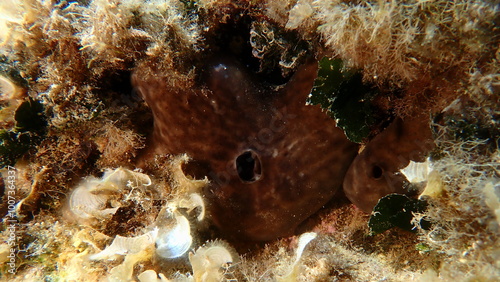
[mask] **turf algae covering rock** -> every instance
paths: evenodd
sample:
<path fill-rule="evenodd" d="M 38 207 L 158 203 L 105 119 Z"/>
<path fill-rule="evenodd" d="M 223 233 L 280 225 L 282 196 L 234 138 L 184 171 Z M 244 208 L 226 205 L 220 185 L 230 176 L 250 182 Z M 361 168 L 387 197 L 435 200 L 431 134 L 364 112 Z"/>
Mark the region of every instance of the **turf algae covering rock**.
<path fill-rule="evenodd" d="M 2 224 L 0 230 L 0 281 L 102 281 L 106 279 L 145 281 L 193 281 L 209 277 L 229 281 L 274 281 L 282 277 L 302 281 L 485 281 L 497 279 L 500 268 L 498 210 L 498 171 L 499 71 L 498 2 L 478 0 L 396 1 L 267 0 L 251 1 L 210 0 L 189 1 L 167 0 L 92 0 L 88 1 L 0 0 L 0 128 L 9 138 L 3 140 L 2 160 L 8 160 L 0 181 Z M 303 204 L 313 198 L 305 186 L 275 186 L 275 190 L 296 187 L 284 194 L 270 188 L 264 203 L 276 209 L 272 196 L 296 198 L 305 208 L 299 212 L 288 204 L 281 213 L 283 221 L 299 223 L 294 234 L 260 244 L 245 241 L 236 228 L 249 225 L 244 219 L 260 218 L 251 212 L 239 216 L 228 213 L 229 223 L 223 209 L 237 210 L 242 206 L 257 206 L 262 193 L 241 205 L 217 199 L 217 185 L 194 155 L 189 157 L 180 150 L 171 155 L 154 153 L 154 104 L 143 100 L 131 84 L 131 75 L 141 72 L 142 81 L 162 80 L 163 92 L 176 93 L 181 98 L 194 98 L 181 93 L 197 93 L 196 99 L 206 99 L 224 87 L 275 101 L 285 91 L 302 108 L 310 89 L 301 88 L 297 95 L 283 89 L 309 58 L 339 63 L 358 74 L 342 80 L 345 91 L 330 111 L 339 124 L 318 109 L 325 119 L 296 126 L 304 131 L 280 135 L 283 140 L 297 139 L 314 152 L 321 143 L 306 142 L 314 129 L 339 131 L 359 143 L 364 152 L 398 147 L 397 141 L 379 145 L 374 142 L 395 120 L 407 121 L 417 117 L 429 123 L 436 148 L 430 153 L 432 169 L 422 199 L 428 203 L 425 211 L 412 214 L 413 224 L 424 218 L 431 223 L 429 230 L 416 223 L 414 233 L 394 228 L 370 237 L 369 214 L 362 212 L 341 195 L 328 190 L 323 203 Z M 145 189 L 129 187 L 113 192 L 96 189 L 89 198 L 106 198 L 103 210 L 119 207 L 114 214 L 93 222 L 77 221 L 67 211 L 72 192 L 86 177 L 100 179 L 106 170 L 120 167 L 148 176 L 152 184 Z M 89 260 L 112 244 L 115 238 L 138 238 L 168 224 L 156 226 L 159 213 L 167 210 L 188 220 L 192 248 L 176 259 L 158 257 L 153 239 L 126 255 L 117 255 L 114 260 Z M 321 162 L 336 148 L 309 155 L 292 147 L 290 169 L 273 170 L 278 179 L 300 179 L 305 166 L 312 183 L 327 178 L 329 187 L 337 186 L 339 172 Z M 250 183 L 269 181 L 267 171 L 261 148 L 226 148 L 225 152 L 242 149 L 232 162 L 234 177 Z M 211 60 L 232 66 L 236 60 L 260 88 L 254 89 L 239 85 L 209 85 L 207 75 Z M 30 101 L 40 104 L 42 109 L 21 122 L 24 129 L 16 129 L 16 110 Z M 212 140 L 215 133 L 239 134 L 236 129 L 212 125 L 197 135 L 195 126 L 189 137 Z M 317 89 L 338 89 L 338 82 L 320 73 Z M 305 245 L 297 235 L 317 233 L 297 262 L 295 251 Z M 193 112 L 222 110 L 211 104 L 195 105 Z M 172 141 L 187 147 L 194 141 L 175 137 Z M 278 234 L 279 227 L 269 220 L 265 224 L 276 229 L 262 237 Z M 40 132 L 33 127 L 43 117 L 47 123 Z M 235 123 L 242 122 L 244 111 L 229 120 Z M 334 172 L 325 178 L 316 176 L 322 171 Z M 348 91 L 369 86 L 366 92 Z M 253 236 L 259 231 L 241 230 Z M 217 163 L 218 154 L 207 159 Z M 270 106 L 262 111 L 271 116 Z M 410 195 L 411 202 L 420 195 Z"/>

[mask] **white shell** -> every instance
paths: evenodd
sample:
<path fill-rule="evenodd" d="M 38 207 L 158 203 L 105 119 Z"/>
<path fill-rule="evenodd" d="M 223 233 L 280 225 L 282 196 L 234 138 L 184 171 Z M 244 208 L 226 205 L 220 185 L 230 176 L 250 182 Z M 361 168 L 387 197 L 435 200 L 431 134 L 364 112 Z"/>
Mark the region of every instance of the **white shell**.
<path fill-rule="evenodd" d="M 88 178 L 74 190 L 71 194 L 69 202 L 70 210 L 78 217 L 83 219 L 87 219 L 94 218 L 103 219 L 108 217 L 113 214 L 117 211 L 118 207 L 110 208 L 106 208 L 106 204 L 110 195 L 92 193 L 90 190 L 101 182 L 97 179 L 92 177 L 93 178 Z"/>
<path fill-rule="evenodd" d="M 153 244 L 156 238 L 159 230 L 155 228 L 155 229 L 149 232 L 139 236 L 135 237 L 125 237 L 118 235 L 116 236 L 111 245 L 110 245 L 100 252 L 91 256 L 90 259 L 95 260 L 111 259 L 118 255 L 123 255 L 139 253 L 140 252 Z"/>
<path fill-rule="evenodd" d="M 183 255 L 188 251 L 192 243 L 192 239 L 189 221 L 183 215 L 177 214 L 175 216 L 175 225 L 171 228 L 161 228 L 158 234 L 156 241 L 156 253 L 163 258 L 169 259 L 181 257 Z"/>
<path fill-rule="evenodd" d="M 130 188 L 137 188 L 143 186 L 147 186 L 151 185 L 151 180 L 148 175 L 138 172 L 125 169 L 121 167 L 113 170 L 107 169 L 101 179 L 101 181 L 98 185 L 94 186 L 92 190 L 107 191 L 119 192 L 127 187 Z"/>
<path fill-rule="evenodd" d="M 10 80 L 3 76 L 0 76 L 0 94 L 1 100 L 7 100 L 11 99 L 14 94 L 16 90 L 16 88 L 14 84 Z"/>
<path fill-rule="evenodd" d="M 70 210 L 78 217 L 82 219 L 91 219 L 89 218 L 105 219 L 116 213 L 119 207 L 119 203 L 114 201 L 111 208 L 106 208 L 107 204 L 118 197 L 126 188 L 132 189 L 151 185 L 151 179 L 146 175 L 138 172 L 132 171 L 122 168 L 118 168 L 113 170 L 107 169 L 101 179 L 90 176 L 84 179 L 71 194 L 69 201 Z"/>
<path fill-rule="evenodd" d="M 306 232 L 308 233 L 304 233 L 299 237 L 298 242 L 298 244 L 295 255 L 295 259 L 289 271 L 286 275 L 277 277 L 277 282 L 297 281 L 297 275 L 298 277 L 300 271 L 299 270 L 300 268 L 299 261 L 302 255 L 305 248 L 310 242 L 311 241 L 317 237 L 317 234 L 313 232 Z"/>
<path fill-rule="evenodd" d="M 189 258 L 193 271 L 193 274 L 195 281 L 223 281 L 223 273 L 219 270 L 226 265 L 233 263 L 234 259 L 232 254 L 224 245 L 226 244 L 222 241 L 216 241 L 197 249 L 195 253 L 190 253 Z"/>
<path fill-rule="evenodd" d="M 295 263 L 297 263 L 301 257 L 303 252 L 305 248 L 310 242 L 311 241 L 317 237 L 317 233 L 313 232 L 308 232 L 301 235 L 300 234 L 298 245 L 296 252 L 296 256 Z"/>
<path fill-rule="evenodd" d="M 418 162 L 410 161 L 408 166 L 402 169 L 401 168 L 401 173 L 403 173 L 409 182 L 413 183 L 417 183 L 426 181 L 428 180 L 428 176 L 433 169 L 430 165 L 430 162 L 428 158 L 425 162 Z"/>
<path fill-rule="evenodd" d="M 23 92 L 22 88 L 15 84 L 12 80 L 7 77 L 0 75 L 0 100 L 7 101 L 9 101 L 15 99 L 22 99 L 23 97 Z"/>
<path fill-rule="evenodd" d="M 184 199 L 179 202 L 179 207 L 188 209 L 189 212 L 199 207 L 201 209 L 199 214 L 197 218 L 198 221 L 202 221 L 205 215 L 205 205 L 203 199 L 200 194 L 196 193 L 191 193 L 188 199 Z"/>

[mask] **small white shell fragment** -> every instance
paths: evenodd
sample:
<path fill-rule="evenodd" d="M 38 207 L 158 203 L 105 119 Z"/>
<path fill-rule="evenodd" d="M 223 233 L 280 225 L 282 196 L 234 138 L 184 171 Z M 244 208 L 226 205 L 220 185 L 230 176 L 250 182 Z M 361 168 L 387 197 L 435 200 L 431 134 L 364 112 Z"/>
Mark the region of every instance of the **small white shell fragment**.
<path fill-rule="evenodd" d="M 305 248 L 311 241 L 317 237 L 317 234 L 314 232 L 306 232 L 308 233 L 304 233 L 299 237 L 298 241 L 298 245 L 296 250 L 295 259 L 291 269 L 286 275 L 279 277 L 277 277 L 277 281 L 284 282 L 288 282 L 297 281 L 297 277 L 300 271 L 299 262 Z"/>
<path fill-rule="evenodd" d="M 193 276 L 196 281 L 222 281 L 223 275 L 220 271 L 222 267 L 226 266 L 229 264 L 233 263 L 234 259 L 231 253 L 224 245 L 223 241 L 216 241 L 208 245 L 200 247 L 194 254 L 192 253 L 189 254 L 189 260 L 191 264 L 193 271 Z"/>
<path fill-rule="evenodd" d="M 110 195 L 92 193 L 90 190 L 101 182 L 98 179 L 91 177 L 88 178 L 74 190 L 71 194 L 69 202 L 70 210 L 78 217 L 84 219 L 96 218 L 101 219 L 107 218 L 113 214 L 117 211 L 118 207 L 110 208 L 106 208 L 106 204 Z"/>
<path fill-rule="evenodd" d="M 0 100 L 5 101 L 22 100 L 26 95 L 26 89 L 20 86 L 10 78 L 8 76 L 0 75 Z"/>
<path fill-rule="evenodd" d="M 125 237 L 118 235 L 116 236 L 111 245 L 110 245 L 100 252 L 91 256 L 90 259 L 93 260 L 114 259 L 116 255 L 120 255 L 135 254 L 140 252 L 144 250 L 148 247 L 153 245 L 158 234 L 158 230 L 157 228 L 144 234 L 136 237 Z"/>
<path fill-rule="evenodd" d="M 107 169 L 101 179 L 90 176 L 84 179 L 71 194 L 69 202 L 69 207 L 73 214 L 82 219 L 92 219 L 90 218 L 104 219 L 108 218 L 114 214 L 120 206 L 118 202 L 111 200 L 116 199 L 126 188 L 133 189 L 151 185 L 151 179 L 145 174 L 138 172 L 132 171 L 122 168 L 118 168 L 113 170 Z M 112 203 L 111 208 L 107 207 L 108 203 Z"/>
<path fill-rule="evenodd" d="M 179 203 L 179 208 L 186 208 L 190 212 L 195 209 L 199 207 L 201 209 L 199 214 L 197 217 L 197 221 L 202 221 L 205 215 L 205 205 L 203 199 L 200 194 L 196 193 L 191 193 L 188 199 L 182 199 Z"/>
<path fill-rule="evenodd" d="M 163 258 L 169 259 L 181 257 L 183 255 L 188 251 L 192 243 L 192 239 L 190 225 L 188 219 L 184 216 L 176 213 L 175 218 L 175 223 L 173 228 L 169 228 L 165 227 L 160 229 L 156 241 L 156 253 Z"/>
<path fill-rule="evenodd" d="M 137 276 L 140 282 L 166 282 L 170 281 L 161 273 L 157 274 L 154 270 L 146 270 Z"/>
<path fill-rule="evenodd" d="M 103 180 L 91 190 L 98 190 L 103 191 L 105 190 L 118 192 L 122 190 L 126 187 L 133 188 L 137 188 L 141 186 L 147 186 L 151 185 L 151 180 L 148 175 L 138 172 L 125 169 L 121 167 L 113 170 L 107 169 L 101 179 Z"/>
<path fill-rule="evenodd" d="M 298 244 L 296 252 L 296 256 L 295 263 L 297 263 L 300 259 L 305 248 L 311 241 L 317 237 L 317 233 L 313 232 L 308 232 L 301 235 L 300 235 Z"/>
<path fill-rule="evenodd" d="M 430 162 L 428 158 L 425 162 L 418 162 L 410 161 L 409 165 L 406 167 L 400 170 L 405 176 L 409 182 L 413 183 L 417 183 L 426 181 L 428 180 L 428 176 L 433 170 L 434 169 L 430 166 Z"/>

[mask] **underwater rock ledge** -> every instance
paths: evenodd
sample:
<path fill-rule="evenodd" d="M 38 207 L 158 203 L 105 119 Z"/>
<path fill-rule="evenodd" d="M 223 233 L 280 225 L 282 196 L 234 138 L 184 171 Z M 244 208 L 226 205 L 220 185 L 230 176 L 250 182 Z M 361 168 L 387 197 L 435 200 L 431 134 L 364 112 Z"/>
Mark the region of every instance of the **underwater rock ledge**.
<path fill-rule="evenodd" d="M 393 281 L 495 280 L 499 273 L 499 73 L 498 3 L 477 0 L 452 1 L 0 1 L 0 211 L 3 214 L 0 234 L 0 281 L 311 281 L 311 280 L 373 281 L 385 279 Z M 410 127 L 429 129 L 434 148 L 409 163 L 410 167 L 389 172 L 405 176 L 404 192 L 426 207 L 405 217 L 412 233 L 395 227 L 375 235 L 368 226 L 370 206 L 357 208 L 340 191 L 343 175 L 360 146 L 360 157 L 375 152 L 406 164 L 397 151 L 406 147 L 388 137 L 384 144 L 376 144 L 399 120 Z M 285 129 L 268 142 L 274 146 L 233 145 L 230 151 L 225 145 L 257 133 L 284 107 L 302 120 L 280 123 Z M 215 172 L 232 171 L 230 185 L 219 185 L 207 171 L 207 161 Z M 161 111 L 175 103 L 155 103 L 166 92 L 179 99 L 177 107 L 167 113 Z M 341 140 L 342 147 L 324 141 L 325 131 L 334 140 L 344 133 L 360 145 Z M 379 177 L 382 166 L 368 158 L 371 169 L 363 170 Z M 303 71 L 313 64 L 307 58 L 323 62 L 317 80 L 316 71 Z M 200 113 L 221 110 L 228 116 L 215 120 Z M 272 179 L 274 191 L 260 187 L 245 189 Z M 416 167 L 425 171 L 413 179 L 408 172 Z M 265 244 L 248 242 L 247 238 L 269 241 Z M 272 147 L 280 147 L 274 163 Z M 401 214 L 383 214 L 383 218 L 394 218 Z M 267 218 L 270 212 L 283 224 Z M 412 118 L 422 123 L 412 127 Z"/>

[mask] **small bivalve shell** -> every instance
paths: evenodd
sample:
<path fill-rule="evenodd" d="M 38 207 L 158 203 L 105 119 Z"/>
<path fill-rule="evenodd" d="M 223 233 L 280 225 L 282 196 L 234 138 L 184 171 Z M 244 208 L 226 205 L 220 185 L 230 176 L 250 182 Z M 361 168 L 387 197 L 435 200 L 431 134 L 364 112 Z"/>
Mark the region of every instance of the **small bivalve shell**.
<path fill-rule="evenodd" d="M 101 179 L 96 178 L 92 176 L 86 177 L 71 194 L 69 200 L 69 207 L 72 213 L 80 219 L 88 220 L 93 218 L 100 219 L 109 219 L 118 209 L 121 205 L 119 200 L 124 197 L 124 191 L 151 185 L 151 179 L 145 174 L 121 168 L 113 169 L 107 169 Z"/>
<path fill-rule="evenodd" d="M 188 198 L 180 200 L 179 204 L 179 208 L 185 208 L 190 212 L 196 209 L 199 209 L 199 212 L 197 218 L 198 221 L 202 221 L 204 219 L 205 213 L 205 205 L 203 199 L 201 195 L 197 193 L 191 193 Z"/>
<path fill-rule="evenodd" d="M 208 244 L 197 249 L 195 253 L 190 253 L 189 258 L 193 271 L 193 276 L 196 281 L 223 281 L 223 273 L 222 268 L 227 267 L 234 262 L 235 256 L 231 250 L 226 247 L 226 243 L 222 241 L 216 241 Z"/>
<path fill-rule="evenodd" d="M 103 219 L 108 218 L 116 212 L 119 207 L 107 208 L 106 207 L 110 195 L 106 194 L 100 194 L 92 193 L 91 191 L 94 187 L 100 183 L 100 180 L 93 178 L 87 178 L 83 183 L 74 190 L 71 194 L 69 202 L 69 207 L 73 214 L 82 219 L 88 219 L 92 218 Z"/>
<path fill-rule="evenodd" d="M 166 259 L 170 259 L 177 258 L 182 256 L 188 251 L 191 246 L 193 240 L 191 234 L 191 230 L 189 221 L 186 217 L 174 211 L 175 222 L 172 228 L 164 227 L 160 228 L 156 241 L 156 253 L 161 257 Z"/>
<path fill-rule="evenodd" d="M 95 260 L 112 259 L 117 256 L 121 256 L 129 254 L 135 254 L 140 252 L 146 249 L 147 247 L 152 245 L 157 237 L 158 233 L 158 229 L 155 229 L 144 234 L 136 237 L 125 237 L 118 235 L 116 236 L 111 244 L 102 251 L 98 253 L 91 256 L 90 259 Z"/>

